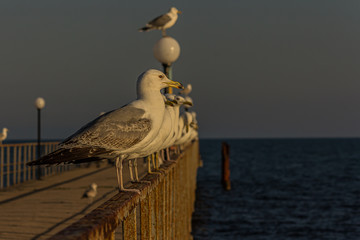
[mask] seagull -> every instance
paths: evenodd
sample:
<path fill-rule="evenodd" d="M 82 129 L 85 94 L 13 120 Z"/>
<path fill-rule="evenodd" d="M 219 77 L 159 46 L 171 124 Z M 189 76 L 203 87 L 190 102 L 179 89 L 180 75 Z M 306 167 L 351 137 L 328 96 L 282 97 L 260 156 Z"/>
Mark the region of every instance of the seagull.
<path fill-rule="evenodd" d="M 130 155 L 129 158 L 130 159 L 133 159 L 133 164 L 130 160 L 129 164 L 130 172 L 130 177 L 133 182 L 133 178 L 132 169 L 134 165 L 135 167 L 135 175 L 136 181 L 140 181 L 138 179 L 136 167 L 137 163 L 137 158 L 146 157 L 147 155 L 148 167 L 148 173 L 152 173 L 151 171 L 150 162 L 151 160 L 149 154 L 153 160 L 153 162 L 155 157 L 151 154 L 156 153 L 156 161 L 159 160 L 157 152 L 161 150 L 162 149 L 162 145 L 164 145 L 164 141 L 168 134 L 170 133 L 172 120 L 170 115 L 169 108 L 172 108 L 173 104 L 170 100 L 169 102 L 164 95 L 162 95 L 165 105 L 165 109 L 162 124 L 156 138 L 149 144 L 139 151 Z M 159 164 L 155 164 L 153 163 L 153 164 L 156 170 L 161 163 Z"/>
<path fill-rule="evenodd" d="M 3 141 L 7 138 L 7 134 L 8 130 L 7 128 L 3 128 L 2 133 L 0 133 L 0 143 L 1 145 Z"/>
<path fill-rule="evenodd" d="M 81 198 L 89 198 L 91 202 L 92 202 L 95 197 L 97 194 L 97 185 L 96 183 L 92 183 L 89 187 L 84 193 Z"/>
<path fill-rule="evenodd" d="M 189 111 L 189 107 L 190 109 L 193 105 L 193 101 L 191 97 L 187 96 L 183 97 L 186 99 L 184 100 L 188 103 L 184 103 L 184 109 L 185 111 Z M 191 104 L 186 104 L 189 103 Z"/>
<path fill-rule="evenodd" d="M 149 31 L 155 29 L 163 30 L 162 31 L 162 36 L 166 36 L 166 29 L 167 29 L 173 26 L 177 20 L 178 16 L 178 14 L 181 14 L 181 11 L 180 11 L 174 7 L 173 7 L 171 8 L 170 8 L 169 12 L 160 16 L 159 16 L 147 23 L 145 27 L 139 29 L 140 32 Z"/>
<path fill-rule="evenodd" d="M 137 99 L 118 109 L 106 113 L 98 117 L 94 120 L 90 122 L 75 133 L 66 139 L 59 145 L 59 149 L 37 160 L 28 163 L 29 166 L 47 164 L 74 163 L 80 163 L 105 159 L 115 160 L 116 173 L 119 187 L 119 191 L 130 191 L 140 193 L 135 189 L 124 189 L 122 176 L 123 160 L 128 159 L 131 154 L 141 151 L 146 146 L 152 142 L 157 136 L 162 124 L 165 108 L 164 101 L 160 89 L 168 87 L 183 88 L 182 84 L 168 79 L 165 74 L 157 70 L 151 69 L 144 72 L 138 77 L 137 84 Z"/>
<path fill-rule="evenodd" d="M 188 102 L 181 96 L 176 96 L 172 94 L 166 94 L 169 100 L 173 100 L 175 104 L 174 105 L 173 110 L 175 114 L 174 113 L 174 117 L 172 126 L 172 136 L 171 138 L 166 140 L 167 141 L 167 145 L 163 147 L 167 148 L 170 147 L 174 145 L 175 141 L 181 137 L 181 133 L 180 128 L 182 131 L 184 124 L 183 120 L 184 119 L 180 118 L 180 107 L 184 104 L 192 105 L 192 103 Z"/>

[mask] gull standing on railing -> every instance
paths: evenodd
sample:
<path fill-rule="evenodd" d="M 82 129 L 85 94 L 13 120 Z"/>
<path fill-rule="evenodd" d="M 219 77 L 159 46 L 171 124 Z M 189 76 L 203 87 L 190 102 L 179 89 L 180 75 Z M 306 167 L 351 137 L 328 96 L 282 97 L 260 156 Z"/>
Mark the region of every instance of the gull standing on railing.
<path fill-rule="evenodd" d="M 91 203 L 97 194 L 97 185 L 96 183 L 92 183 L 89 187 L 84 193 L 81 198 L 88 198 L 90 199 L 90 203 Z"/>
<path fill-rule="evenodd" d="M 0 143 L 1 145 L 3 141 L 7 138 L 7 134 L 8 130 L 7 128 L 3 128 L 2 131 L 2 133 L 0 133 Z"/>
<path fill-rule="evenodd" d="M 106 113 L 100 116 L 83 127 L 74 134 L 62 142 L 59 149 L 37 160 L 27 163 L 30 165 L 72 163 L 78 163 L 108 159 L 114 159 L 118 181 L 119 191 L 129 191 L 140 192 L 135 189 L 124 189 L 122 176 L 123 160 L 128 159 L 130 154 L 139 152 L 156 138 L 162 123 L 165 109 L 164 101 L 160 89 L 167 87 L 184 88 L 181 84 L 168 79 L 165 74 L 157 70 L 150 69 L 140 75 L 137 81 L 137 99 L 134 101 L 118 109 Z"/>
<path fill-rule="evenodd" d="M 176 140 L 180 138 L 181 134 L 180 129 L 182 129 L 183 125 L 183 121 L 181 124 L 182 119 L 181 121 L 180 116 L 180 108 L 183 104 L 187 104 L 191 105 L 191 103 L 187 102 L 182 96 L 178 96 L 171 94 L 167 94 L 165 95 L 169 98 L 167 99 L 173 100 L 175 104 L 173 109 L 175 113 L 175 114 L 172 131 L 173 131 L 172 136 L 168 141 L 167 143 L 168 145 L 163 147 L 165 147 L 165 148 L 173 146 Z"/>
<path fill-rule="evenodd" d="M 190 142 L 197 136 L 197 132 L 198 128 L 196 118 L 196 113 L 194 112 L 190 112 L 189 110 L 193 105 L 192 106 L 193 101 L 192 101 L 191 97 L 187 96 L 185 98 L 186 102 L 192 103 L 190 104 L 192 105 L 184 103 L 183 105 L 185 110 L 182 114 L 181 117 L 185 118 L 184 119 L 184 127 L 182 131 L 182 135 L 181 138 L 176 141 L 175 144 L 181 145 L 185 145 Z"/>
<path fill-rule="evenodd" d="M 165 36 L 166 36 L 166 29 L 167 29 L 173 26 L 177 20 L 178 16 L 178 14 L 181 14 L 181 11 L 180 11 L 174 7 L 170 8 L 169 12 L 160 16 L 159 16 L 147 23 L 145 27 L 139 29 L 140 32 L 154 30 L 152 29 L 157 29 L 162 30 L 162 35 Z"/>
<path fill-rule="evenodd" d="M 133 165 L 135 168 L 135 177 L 136 181 L 139 181 L 138 177 L 137 168 L 137 158 L 143 157 L 147 157 L 148 173 L 152 173 L 151 168 L 151 160 L 153 160 L 153 164 L 155 169 L 156 169 L 160 166 L 161 162 L 159 164 L 159 156 L 157 152 L 163 148 L 160 146 L 164 145 L 165 135 L 171 131 L 171 117 L 169 112 L 169 108 L 172 108 L 173 104 L 172 102 L 167 100 L 163 94 L 164 104 L 165 102 L 165 108 L 163 120 L 161 127 L 156 138 L 150 143 L 138 152 L 129 155 L 129 159 L 134 159 L 129 162 L 130 177 L 132 181 L 134 180 L 132 172 L 133 170 Z M 156 159 L 156 164 L 154 163 Z"/>

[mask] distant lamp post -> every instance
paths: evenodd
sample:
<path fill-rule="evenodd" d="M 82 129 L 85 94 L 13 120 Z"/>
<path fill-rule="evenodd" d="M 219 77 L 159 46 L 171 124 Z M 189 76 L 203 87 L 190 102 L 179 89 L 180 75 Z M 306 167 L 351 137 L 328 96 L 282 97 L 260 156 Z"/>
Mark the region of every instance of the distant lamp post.
<path fill-rule="evenodd" d="M 180 54 L 180 46 L 178 42 L 173 38 L 169 36 L 165 36 L 160 39 L 155 45 L 153 49 L 153 52 L 155 57 L 158 61 L 162 63 L 164 70 L 164 72 L 169 79 L 172 79 L 172 63 L 176 61 L 178 58 Z M 172 93 L 172 89 L 170 87 L 164 91 L 166 91 L 166 93 Z"/>
<path fill-rule="evenodd" d="M 37 158 L 40 158 L 41 156 L 41 108 L 42 110 L 45 106 L 45 101 L 43 98 L 39 97 L 35 100 L 35 106 L 37 109 Z M 41 177 L 41 169 L 39 166 L 37 169 L 37 179 L 40 179 Z"/>

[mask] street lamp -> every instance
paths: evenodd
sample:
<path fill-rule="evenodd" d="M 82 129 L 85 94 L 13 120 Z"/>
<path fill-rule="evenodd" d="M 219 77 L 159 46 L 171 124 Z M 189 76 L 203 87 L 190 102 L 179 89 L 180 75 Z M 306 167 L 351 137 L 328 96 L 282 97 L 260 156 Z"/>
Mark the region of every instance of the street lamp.
<path fill-rule="evenodd" d="M 172 70 L 171 66 L 173 62 L 175 62 L 178 58 L 180 54 L 180 46 L 178 42 L 173 38 L 169 36 L 165 36 L 160 39 L 155 45 L 153 49 L 153 52 L 155 57 L 158 61 L 162 63 L 164 70 L 164 72 L 169 79 L 172 79 Z M 168 93 L 172 93 L 172 89 L 170 87 L 164 91 Z"/>
<path fill-rule="evenodd" d="M 41 156 L 41 109 L 45 107 L 45 101 L 43 98 L 39 97 L 35 100 L 35 106 L 37 109 L 37 158 L 38 160 Z M 37 178 L 40 179 L 41 177 L 41 169 L 39 166 L 37 169 Z"/>

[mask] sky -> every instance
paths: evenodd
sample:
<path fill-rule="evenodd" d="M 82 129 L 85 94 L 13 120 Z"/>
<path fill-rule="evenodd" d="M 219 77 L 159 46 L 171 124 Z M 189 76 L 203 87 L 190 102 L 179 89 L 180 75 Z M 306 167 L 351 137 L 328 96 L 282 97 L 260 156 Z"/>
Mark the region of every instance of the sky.
<path fill-rule="evenodd" d="M 153 55 L 153 46 L 161 37 L 161 31 L 141 33 L 136 30 L 150 20 L 174 6 L 183 12 L 176 23 L 167 33 L 178 41 L 181 47 L 180 57 L 173 65 L 173 79 L 184 84 L 191 83 L 193 87 L 194 110 L 198 116 L 200 138 L 360 137 L 359 91 L 360 87 L 360 1 L 352 0 L 290 0 L 158 1 L 126 1 L 62 0 L 14 1 L 0 1 L 0 102 L 0 129 L 6 126 L 9 130 L 9 139 L 36 139 L 36 114 L 34 102 L 37 97 L 44 97 L 46 105 L 42 112 L 42 137 L 48 139 L 62 139 L 70 135 L 103 112 L 109 111 L 120 107 L 136 98 L 136 80 L 141 73 L 150 68 L 163 69 Z"/>

